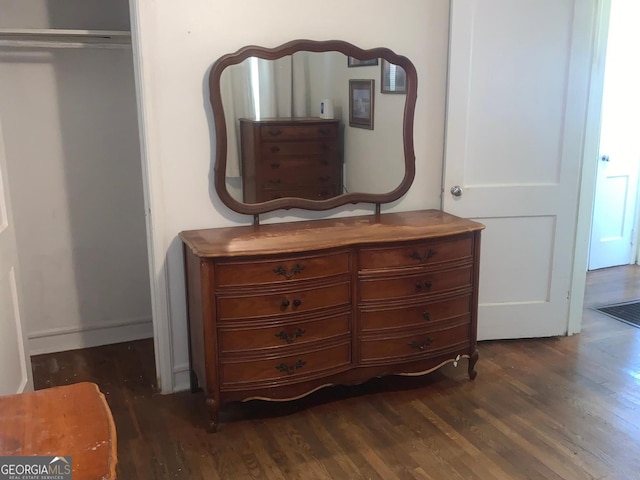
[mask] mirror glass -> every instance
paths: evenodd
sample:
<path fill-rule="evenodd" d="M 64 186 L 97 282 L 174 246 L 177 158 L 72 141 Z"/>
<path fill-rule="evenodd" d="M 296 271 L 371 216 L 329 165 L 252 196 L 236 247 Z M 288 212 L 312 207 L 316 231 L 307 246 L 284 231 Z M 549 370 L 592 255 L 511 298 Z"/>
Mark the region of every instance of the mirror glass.
<path fill-rule="evenodd" d="M 397 56 L 387 49 L 361 50 L 343 42 L 320 42 L 300 41 L 272 50 L 251 46 L 214 64 L 210 79 L 212 104 L 216 129 L 219 134 L 215 171 L 217 190 L 224 202 L 235 210 L 245 213 L 259 213 L 279 208 L 301 207 L 319 210 L 355 201 L 385 202 L 400 197 L 408 188 L 413 178 L 414 167 L 412 129 L 416 83 L 414 66 L 404 57 Z"/>

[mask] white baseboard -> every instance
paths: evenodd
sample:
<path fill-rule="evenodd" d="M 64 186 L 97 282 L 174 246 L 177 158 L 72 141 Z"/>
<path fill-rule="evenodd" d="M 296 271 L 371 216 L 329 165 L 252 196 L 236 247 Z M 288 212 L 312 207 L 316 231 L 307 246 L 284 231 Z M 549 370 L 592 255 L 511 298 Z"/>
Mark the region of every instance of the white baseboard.
<path fill-rule="evenodd" d="M 191 386 L 189 364 L 180 364 L 173 367 L 173 392 L 183 391 L 190 390 Z"/>
<path fill-rule="evenodd" d="M 72 327 L 63 327 L 33 332 L 29 333 L 28 338 L 29 351 L 30 355 L 34 355 L 79 349 L 149 338 L 153 338 L 153 325 L 151 317 L 138 318 L 103 322 L 97 324 Z M 189 377 L 187 368 L 187 378 Z"/>

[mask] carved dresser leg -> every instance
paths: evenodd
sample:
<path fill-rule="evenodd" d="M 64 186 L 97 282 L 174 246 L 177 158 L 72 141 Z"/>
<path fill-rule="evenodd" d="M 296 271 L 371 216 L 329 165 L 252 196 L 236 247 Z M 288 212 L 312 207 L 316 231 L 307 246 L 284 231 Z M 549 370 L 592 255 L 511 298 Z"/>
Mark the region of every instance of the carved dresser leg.
<path fill-rule="evenodd" d="M 209 422 L 207 426 L 207 430 L 209 433 L 213 433 L 217 432 L 218 423 L 218 419 L 219 403 L 213 398 L 208 397 L 206 400 L 206 405 L 208 410 L 209 416 Z"/>
<path fill-rule="evenodd" d="M 473 380 L 475 379 L 477 375 L 477 371 L 475 371 L 475 366 L 479 358 L 479 354 L 477 348 L 469 358 L 468 370 L 468 374 L 470 379 Z"/>

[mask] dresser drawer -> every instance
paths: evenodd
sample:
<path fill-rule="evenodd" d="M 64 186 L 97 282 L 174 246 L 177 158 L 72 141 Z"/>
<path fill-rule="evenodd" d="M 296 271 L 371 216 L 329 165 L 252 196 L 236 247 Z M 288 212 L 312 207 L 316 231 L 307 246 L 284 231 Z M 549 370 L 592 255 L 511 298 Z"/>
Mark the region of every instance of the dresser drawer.
<path fill-rule="evenodd" d="M 406 335 L 372 339 L 361 337 L 361 360 L 364 362 L 377 360 L 406 359 L 410 357 L 425 357 L 455 346 L 463 347 L 468 345 L 470 340 L 470 323 L 463 323 L 451 328 L 434 331 L 424 331 L 411 333 Z"/>
<path fill-rule="evenodd" d="M 318 158 L 289 158 L 273 164 L 279 166 L 276 168 L 271 168 L 271 166 L 264 168 L 260 175 L 260 185 L 266 189 L 299 188 L 303 185 L 317 186 L 335 183 L 339 183 L 340 175 L 340 168 L 336 160 L 332 162 L 328 160 L 322 160 Z"/>
<path fill-rule="evenodd" d="M 263 125 L 260 127 L 261 137 L 263 140 L 286 139 L 300 140 L 301 139 L 312 139 L 316 140 L 322 138 L 336 138 L 338 131 L 337 121 L 330 123 L 305 124 L 291 125 Z"/>
<path fill-rule="evenodd" d="M 411 275 L 386 276 L 379 278 L 372 278 L 360 279 L 360 293 L 362 301 L 400 298 L 419 295 L 441 293 L 471 286 L 473 278 L 473 271 L 471 266 L 433 272 L 427 271 Z"/>
<path fill-rule="evenodd" d="M 344 251 L 336 253 L 301 256 L 280 257 L 276 260 L 259 260 L 223 262 L 217 263 L 215 267 L 216 283 L 221 287 L 229 287 L 247 285 L 272 284 L 282 282 L 293 282 L 301 280 L 316 279 L 349 273 L 349 253 Z"/>
<path fill-rule="evenodd" d="M 326 156 L 293 156 L 267 159 L 260 165 L 262 176 L 284 175 L 289 172 L 308 177 L 327 173 L 339 168 L 338 158 Z"/>
<path fill-rule="evenodd" d="M 266 192 L 272 191 L 276 192 L 303 191 L 302 197 L 305 198 L 314 190 L 323 190 L 333 192 L 340 183 L 340 178 L 337 173 L 328 170 L 316 172 L 309 171 L 302 175 L 295 175 L 294 172 L 287 172 L 271 173 L 264 176 L 266 177 L 262 183 L 262 189 Z"/>
<path fill-rule="evenodd" d="M 451 319 L 455 320 L 465 316 L 470 318 L 471 310 L 471 295 L 467 294 L 448 299 L 403 306 L 395 308 L 389 308 L 385 306 L 361 308 L 360 315 L 360 325 L 363 332 L 402 328 L 412 326 L 420 326 L 424 327 Z"/>
<path fill-rule="evenodd" d="M 471 259 L 473 255 L 473 240 L 471 236 L 466 236 L 444 240 L 435 240 L 399 246 L 376 248 L 364 248 L 360 250 L 359 258 L 361 270 L 438 264 L 444 262 L 459 260 Z"/>
<path fill-rule="evenodd" d="M 220 322 L 241 318 L 263 320 L 268 317 L 292 315 L 335 307 L 349 305 L 351 300 L 351 284 L 346 280 L 345 282 L 327 286 L 311 287 L 304 289 L 288 290 L 280 293 L 226 296 L 221 294 L 217 298 L 217 304 Z"/>
<path fill-rule="evenodd" d="M 291 156 L 328 156 L 337 157 L 338 153 L 337 142 L 331 138 L 326 141 L 308 141 L 302 142 L 292 141 L 270 142 L 264 142 L 261 146 L 262 160 Z"/>
<path fill-rule="evenodd" d="M 343 313 L 327 317 L 318 318 L 292 323 L 281 323 L 267 326 L 259 324 L 255 326 L 236 328 L 229 323 L 218 329 L 218 346 L 222 355 L 229 353 L 258 350 L 259 349 L 276 349 L 306 344 L 316 341 L 350 334 L 350 313 Z"/>
<path fill-rule="evenodd" d="M 350 341 L 320 349 L 307 351 L 285 356 L 273 356 L 268 358 L 250 359 L 235 361 L 222 359 L 221 372 L 221 388 L 247 383 L 266 382 L 264 381 L 283 383 L 295 382 L 300 376 L 308 376 L 325 371 L 329 374 L 337 369 L 343 368 L 351 363 L 351 354 Z"/>

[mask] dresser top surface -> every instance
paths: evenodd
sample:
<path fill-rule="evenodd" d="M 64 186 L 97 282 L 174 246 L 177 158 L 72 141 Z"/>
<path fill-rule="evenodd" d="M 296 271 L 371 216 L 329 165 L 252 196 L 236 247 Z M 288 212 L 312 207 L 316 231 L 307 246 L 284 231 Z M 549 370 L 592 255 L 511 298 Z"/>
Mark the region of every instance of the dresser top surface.
<path fill-rule="evenodd" d="M 198 257 L 230 257 L 234 256 L 289 253 L 349 246 L 357 244 L 371 244 L 435 238 L 482 230 L 484 226 L 478 222 L 454 216 L 438 210 L 419 211 L 383 214 L 377 217 L 373 215 L 270 224 L 255 226 L 240 226 L 183 231 L 179 235 L 184 244 Z"/>
<path fill-rule="evenodd" d="M 275 117 L 273 118 L 264 118 L 258 119 L 244 118 L 240 118 L 239 121 L 243 122 L 261 124 L 301 124 L 324 123 L 336 123 L 339 121 L 335 119 L 325 119 L 318 117 Z"/>

